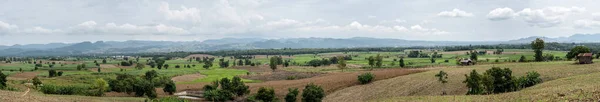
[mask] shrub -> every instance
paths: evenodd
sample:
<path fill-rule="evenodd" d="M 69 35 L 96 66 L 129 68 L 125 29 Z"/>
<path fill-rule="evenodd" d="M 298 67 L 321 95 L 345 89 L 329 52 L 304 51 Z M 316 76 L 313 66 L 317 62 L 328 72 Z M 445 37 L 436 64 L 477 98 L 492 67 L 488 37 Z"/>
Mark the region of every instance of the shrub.
<path fill-rule="evenodd" d="M 6 84 L 7 80 L 6 77 L 7 79 L 7 75 L 3 74 L 0 70 L 0 88 L 3 88 L 7 86 Z"/>
<path fill-rule="evenodd" d="M 515 91 L 519 90 L 526 87 L 529 87 L 542 82 L 542 81 L 539 77 L 539 73 L 535 72 L 527 72 L 527 75 L 517 79 L 513 79 L 512 72 L 508 67 L 503 69 L 496 67 L 492 67 L 494 68 L 489 69 L 482 75 L 478 74 L 474 69 L 469 75 L 465 75 L 467 79 L 462 83 L 466 83 L 469 90 L 467 94 L 486 94 L 499 93 Z"/>
<path fill-rule="evenodd" d="M 325 95 L 324 90 L 319 86 L 315 85 L 312 83 L 311 83 L 306 86 L 305 85 L 305 89 L 303 89 L 302 98 L 302 102 L 321 102 L 323 98 Z"/>
<path fill-rule="evenodd" d="M 542 82 L 542 80 L 543 79 L 539 78 L 540 74 L 534 71 L 530 72 L 527 72 L 526 76 L 520 77 L 518 83 L 519 88 L 522 88 L 529 87 Z"/>
<path fill-rule="evenodd" d="M 61 72 L 60 70 L 57 74 L 57 76 L 62 76 L 63 74 L 62 70 Z"/>
<path fill-rule="evenodd" d="M 285 97 L 285 101 L 288 102 L 295 102 L 296 100 L 296 98 L 299 93 L 299 92 L 298 88 L 289 88 L 288 91 L 289 91 L 287 95 Z"/>
<path fill-rule="evenodd" d="M 102 96 L 104 95 L 104 91 L 105 93 L 109 87 L 109 85 L 104 79 L 100 78 L 96 80 L 94 84 L 94 88 L 97 89 L 96 93 L 94 93 L 94 96 Z"/>
<path fill-rule="evenodd" d="M 176 87 L 175 83 L 171 80 L 169 80 L 164 86 L 163 90 L 165 93 L 169 93 L 171 95 L 176 91 Z"/>
<path fill-rule="evenodd" d="M 48 84 L 47 85 L 43 85 L 40 90 L 41 91 L 45 94 L 52 94 L 69 95 L 91 95 L 87 92 L 87 88 L 88 89 L 90 88 L 86 86 L 78 86 L 74 85 L 60 86 Z"/>
<path fill-rule="evenodd" d="M 37 76 L 32 79 L 33 80 L 33 84 L 36 88 L 40 85 L 42 84 L 41 80 L 39 80 L 39 78 Z"/>
<path fill-rule="evenodd" d="M 360 84 L 365 84 L 369 83 L 373 80 L 374 76 L 372 73 L 365 73 L 363 74 L 362 74 L 358 76 L 358 81 L 359 79 Z"/>
<path fill-rule="evenodd" d="M 49 74 L 47 75 L 50 77 L 55 77 L 56 75 L 56 71 L 54 70 L 48 70 Z"/>
<path fill-rule="evenodd" d="M 264 102 L 272 102 L 276 100 L 275 93 L 273 88 L 270 88 L 260 87 L 255 97 L 256 99 L 261 101 Z"/>
<path fill-rule="evenodd" d="M 212 90 L 206 91 L 204 93 L 204 98 L 210 101 L 221 102 L 227 101 L 228 100 L 232 100 L 233 98 L 233 94 L 230 92 L 224 90 L 218 89 L 214 89 L 216 90 Z"/>

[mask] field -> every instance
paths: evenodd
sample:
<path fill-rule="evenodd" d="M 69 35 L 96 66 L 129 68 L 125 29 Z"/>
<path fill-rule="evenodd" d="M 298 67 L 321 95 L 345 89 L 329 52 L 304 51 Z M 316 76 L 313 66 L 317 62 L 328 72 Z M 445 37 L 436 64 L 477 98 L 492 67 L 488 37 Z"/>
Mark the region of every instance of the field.
<path fill-rule="evenodd" d="M 563 57 L 568 52 L 560 51 L 545 51 L 545 54 L 550 54 L 563 59 L 546 62 L 514 62 L 524 55 L 527 61 L 533 60 L 533 51 L 520 49 L 505 49 L 503 54 L 491 54 L 496 49 L 477 49 L 489 53 L 478 56 L 477 65 L 469 66 L 457 66 L 457 58 L 469 58 L 466 51 L 437 52 L 443 56 L 435 59 L 434 63 L 430 58 L 407 58 L 408 51 L 402 52 L 341 52 L 310 54 L 287 55 L 282 56 L 282 60 L 289 60 L 291 64 L 288 68 L 280 64 L 275 71 L 268 67 L 269 58 L 276 55 L 254 55 L 250 61 L 255 62 L 256 66 L 238 66 L 231 63 L 239 61 L 230 56 L 223 57 L 201 54 L 196 54 L 180 58 L 172 58 L 164 63 L 170 66 L 162 69 L 152 68 L 148 65 L 138 70 L 132 66 L 124 66 L 118 65 L 125 59 L 121 58 L 109 58 L 106 63 L 101 63 L 102 59 L 93 58 L 85 59 L 70 58 L 66 61 L 56 61 L 53 67 L 49 66 L 52 61 L 46 60 L 36 60 L 44 63 L 38 70 L 34 70 L 34 65 L 26 62 L 0 63 L 0 68 L 4 74 L 8 74 L 11 85 L 22 92 L 9 92 L 15 94 L 19 94 L 28 89 L 31 84 L 29 80 L 36 76 L 42 80 L 43 84 L 92 86 L 95 79 L 115 79 L 118 74 L 127 74 L 141 77 L 148 71 L 155 70 L 162 77 L 166 77 L 176 83 L 177 91 L 202 90 L 202 87 L 222 78 L 231 78 L 235 76 L 241 76 L 242 80 L 250 87 L 251 94 L 256 94 L 259 87 L 270 87 L 275 89 L 275 95 L 282 100 L 289 88 L 298 88 L 302 90 L 306 84 L 313 83 L 322 87 L 326 95 L 324 101 L 427 101 L 435 100 L 440 101 L 468 101 L 501 100 L 507 99 L 519 101 L 528 100 L 571 100 L 598 99 L 600 95 L 595 82 L 580 82 L 577 87 L 569 87 L 567 83 L 578 82 L 585 80 L 598 80 L 587 77 L 600 76 L 600 64 L 577 65 L 572 61 L 565 61 Z M 472 69 L 481 73 L 492 67 L 510 68 L 515 76 L 523 76 L 526 72 L 535 71 L 540 73 L 544 83 L 520 91 L 493 95 L 464 95 L 468 90 L 463 81 L 465 77 Z M 343 70 L 339 69 L 336 64 L 315 67 L 306 65 L 309 61 L 314 60 L 327 59 L 342 56 L 351 56 L 353 60 L 347 60 L 347 69 Z M 105 97 L 110 99 L 95 99 L 101 97 L 94 97 L 95 101 L 134 101 L 144 99 L 129 94 L 114 92 L 107 92 Z M 367 72 L 375 73 L 375 82 L 364 85 L 358 85 L 357 75 Z M 383 57 L 383 67 L 370 69 L 374 66 L 368 64 L 368 57 L 378 55 Z M 446 71 L 449 75 L 449 82 L 443 86 L 434 76 L 438 71 Z M 214 57 L 215 59 L 210 68 L 203 68 L 204 63 L 193 60 L 196 57 Z M 33 99 L 49 97 L 34 89 L 26 96 Z M 56 77 L 48 77 L 48 70 L 62 71 L 64 75 Z M 225 61 L 230 61 L 230 66 L 226 68 L 221 68 L 218 63 L 221 58 Z M 152 59 L 142 57 L 138 59 L 129 58 L 138 63 L 147 63 Z M 56 95 L 53 99 L 78 100 L 69 96 Z M 163 92 L 161 88 L 155 88 L 160 98 L 171 96 Z M 400 68 L 398 60 L 403 58 L 407 67 Z M 86 67 L 82 70 L 77 70 L 77 66 L 84 63 Z M 422 50 L 422 53 L 429 54 L 434 53 L 434 50 Z M 441 90 L 446 90 L 449 95 L 441 96 Z M 558 88 L 552 85 L 562 86 L 567 88 Z M 190 64 L 191 68 L 182 67 Z M 572 90 L 583 90 L 577 93 Z M 525 94 L 541 94 L 533 96 Z M 182 68 L 175 68 L 176 64 Z M 76 97 L 89 97 L 87 96 L 72 96 Z M 100 63 L 98 67 L 94 62 Z"/>

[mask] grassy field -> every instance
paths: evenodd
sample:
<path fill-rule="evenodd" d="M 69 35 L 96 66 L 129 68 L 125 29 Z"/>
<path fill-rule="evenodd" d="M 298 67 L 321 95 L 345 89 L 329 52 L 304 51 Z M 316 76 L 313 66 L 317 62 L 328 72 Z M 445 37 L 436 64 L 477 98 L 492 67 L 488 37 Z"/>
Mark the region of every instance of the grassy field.
<path fill-rule="evenodd" d="M 469 73 L 472 70 L 476 70 L 480 73 L 482 73 L 486 70 L 492 67 L 510 68 L 513 72 L 513 76 L 523 76 L 526 72 L 533 71 L 539 72 L 544 83 L 553 81 L 557 79 L 600 72 L 600 65 L 599 63 L 584 65 L 576 65 L 571 61 L 562 61 L 558 62 L 548 62 L 526 63 L 518 63 L 496 64 L 485 65 L 467 66 L 446 67 L 442 67 L 436 70 L 403 76 L 375 82 L 371 84 L 355 86 L 338 91 L 327 96 L 325 100 L 330 101 L 334 100 L 339 101 L 343 100 L 348 101 L 364 101 L 385 98 L 407 96 L 434 96 L 441 95 L 441 90 L 446 90 L 449 95 L 462 95 L 466 94 L 467 90 L 466 84 L 461 82 L 466 79 L 464 75 Z M 441 70 L 442 70 L 448 73 L 449 82 L 445 85 L 441 84 L 434 76 Z M 348 93 L 354 93 L 352 94 L 346 94 Z"/>

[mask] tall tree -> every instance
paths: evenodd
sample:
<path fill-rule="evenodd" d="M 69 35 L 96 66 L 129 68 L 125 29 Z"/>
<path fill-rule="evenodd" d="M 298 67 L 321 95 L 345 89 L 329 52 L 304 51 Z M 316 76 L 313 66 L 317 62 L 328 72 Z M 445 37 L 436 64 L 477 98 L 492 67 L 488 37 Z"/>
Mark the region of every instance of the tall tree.
<path fill-rule="evenodd" d="M 534 58 L 535 56 L 535 61 L 541 61 L 545 60 L 543 58 L 543 50 L 545 46 L 544 45 L 544 41 L 542 39 L 538 38 L 535 39 L 537 40 L 532 41 L 531 45 L 533 50 L 534 50 L 535 53 Z"/>
<path fill-rule="evenodd" d="M 378 54 L 377 55 L 375 58 L 377 59 L 375 59 L 376 61 L 375 65 L 378 67 L 382 67 L 383 63 L 383 57 Z"/>
<path fill-rule="evenodd" d="M 571 59 L 575 58 L 578 59 L 577 56 L 578 54 L 583 53 L 590 53 L 591 51 L 588 47 L 582 46 L 577 46 L 573 48 L 570 50 L 571 51 L 567 53 L 566 58 L 570 60 Z"/>
<path fill-rule="evenodd" d="M 401 67 L 405 67 L 405 64 L 403 59 L 402 57 L 399 61 L 400 68 Z"/>
<path fill-rule="evenodd" d="M 342 70 L 343 73 L 344 69 L 346 69 L 346 62 L 344 58 L 345 57 L 337 57 L 338 60 L 337 61 L 338 65 L 336 66 Z"/>
<path fill-rule="evenodd" d="M 448 74 L 446 72 L 442 71 L 439 72 L 439 73 L 435 75 L 438 79 L 438 81 L 442 83 L 444 87 L 445 87 L 446 82 L 447 84 Z M 445 95 L 446 94 L 445 89 L 445 88 L 443 88 L 442 93 L 442 95 Z"/>
<path fill-rule="evenodd" d="M 273 72 L 275 72 L 275 71 L 277 68 L 278 62 L 278 58 L 275 56 L 270 58 L 270 62 L 269 65 Z"/>

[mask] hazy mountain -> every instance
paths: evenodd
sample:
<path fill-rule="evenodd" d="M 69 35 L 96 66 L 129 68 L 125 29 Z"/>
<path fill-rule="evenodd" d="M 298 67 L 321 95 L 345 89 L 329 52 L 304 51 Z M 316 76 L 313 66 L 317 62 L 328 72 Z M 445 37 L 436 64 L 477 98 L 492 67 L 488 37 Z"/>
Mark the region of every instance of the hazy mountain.
<path fill-rule="evenodd" d="M 537 38 L 541 38 L 548 42 L 552 42 L 569 43 L 573 42 L 577 43 L 584 42 L 600 42 L 600 38 L 600 34 L 576 34 L 571 36 L 554 38 L 535 36 L 506 41 L 433 41 L 411 40 L 379 38 L 357 37 L 344 39 L 332 38 L 298 38 L 276 39 L 246 38 L 233 38 L 213 39 L 202 41 L 145 41 L 133 40 L 120 42 L 116 41 L 83 42 L 70 44 L 62 43 L 38 44 L 19 45 L 7 46 L 0 46 L 0 56 L 39 56 L 62 55 L 95 54 L 108 54 L 131 53 L 154 52 L 194 51 L 206 51 L 229 50 L 258 49 L 281 48 L 341 48 L 364 47 L 397 47 L 420 46 L 442 46 L 465 45 L 478 45 L 501 44 L 512 44 L 529 43 Z"/>

